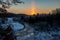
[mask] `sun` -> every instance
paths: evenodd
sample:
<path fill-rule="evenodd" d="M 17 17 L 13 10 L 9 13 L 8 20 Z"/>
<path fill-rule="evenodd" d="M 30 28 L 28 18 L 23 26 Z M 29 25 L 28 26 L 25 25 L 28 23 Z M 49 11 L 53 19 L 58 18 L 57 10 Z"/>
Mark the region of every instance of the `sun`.
<path fill-rule="evenodd" d="M 34 15 L 36 13 L 34 8 L 32 8 L 31 14 Z"/>
<path fill-rule="evenodd" d="M 36 13 L 36 8 L 34 0 L 32 0 L 31 9 L 31 15 L 37 14 Z"/>

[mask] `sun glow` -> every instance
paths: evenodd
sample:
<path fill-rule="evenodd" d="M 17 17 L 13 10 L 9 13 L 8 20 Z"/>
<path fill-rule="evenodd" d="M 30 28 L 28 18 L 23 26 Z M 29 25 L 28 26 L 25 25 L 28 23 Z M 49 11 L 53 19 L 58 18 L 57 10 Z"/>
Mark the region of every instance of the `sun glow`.
<path fill-rule="evenodd" d="M 31 15 L 32 15 L 36 14 L 36 10 L 34 9 L 36 9 L 34 0 L 32 0 L 32 4 Z"/>
<path fill-rule="evenodd" d="M 36 13 L 35 12 L 34 8 L 32 8 L 32 12 L 31 13 L 32 15 Z"/>

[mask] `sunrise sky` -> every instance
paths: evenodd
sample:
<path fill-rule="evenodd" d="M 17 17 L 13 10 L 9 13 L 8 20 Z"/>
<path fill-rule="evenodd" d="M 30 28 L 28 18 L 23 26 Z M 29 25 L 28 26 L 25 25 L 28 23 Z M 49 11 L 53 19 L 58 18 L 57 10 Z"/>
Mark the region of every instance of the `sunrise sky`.
<path fill-rule="evenodd" d="M 6 9 L 10 12 L 13 12 L 17 14 L 20 13 L 29 14 L 30 15 L 31 14 L 38 13 L 42 14 L 40 13 L 47 13 L 51 11 L 52 10 L 57 9 L 55 8 L 60 8 L 60 0 L 21 0 L 24 1 L 24 4 L 14 5 L 10 7 L 12 8 Z"/>

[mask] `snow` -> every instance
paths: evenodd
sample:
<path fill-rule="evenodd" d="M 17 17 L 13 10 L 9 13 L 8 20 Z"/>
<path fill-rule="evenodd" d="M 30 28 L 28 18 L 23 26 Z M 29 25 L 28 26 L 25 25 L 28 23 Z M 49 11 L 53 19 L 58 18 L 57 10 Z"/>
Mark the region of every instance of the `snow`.
<path fill-rule="evenodd" d="M 36 31 L 35 32 L 36 32 L 36 34 L 34 33 L 34 30 L 32 30 L 32 28 L 31 29 L 28 29 L 28 30 L 27 29 L 24 29 L 24 25 L 21 24 L 21 23 L 18 22 L 15 22 L 13 21 L 13 18 L 8 18 L 8 21 L 5 24 L 1 24 L 2 27 L 5 29 L 8 27 L 8 25 L 12 25 L 12 28 L 13 28 L 14 32 L 16 32 L 22 29 L 24 29 L 25 32 L 27 30 L 29 34 L 28 34 L 24 36 L 23 34 L 23 37 L 17 37 L 17 40 L 60 40 L 59 36 L 60 37 L 60 30 L 54 32 L 54 31 L 51 31 L 51 32 L 36 32 Z M 33 31 L 33 32 L 32 31 Z M 0 39 L 1 40 L 1 39 Z"/>
<path fill-rule="evenodd" d="M 1 24 L 2 28 L 6 29 L 9 25 L 12 25 L 12 29 L 15 31 L 17 31 L 24 28 L 24 24 L 23 26 L 22 24 L 18 22 L 14 22 L 13 19 L 14 18 L 8 18 L 8 20 L 5 24 Z"/>
<path fill-rule="evenodd" d="M 16 23 L 12 23 L 13 29 L 14 30 L 16 31 L 17 30 L 23 29 L 24 27 L 25 26 L 17 22 Z"/>

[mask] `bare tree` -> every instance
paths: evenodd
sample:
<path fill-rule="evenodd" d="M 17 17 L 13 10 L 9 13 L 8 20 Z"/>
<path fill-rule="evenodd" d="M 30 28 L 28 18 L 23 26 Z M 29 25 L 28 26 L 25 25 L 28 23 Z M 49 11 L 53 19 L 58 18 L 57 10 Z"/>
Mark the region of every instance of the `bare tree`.
<path fill-rule="evenodd" d="M 10 8 L 10 6 L 14 4 L 15 5 L 17 5 L 25 2 L 21 1 L 22 0 L 0 0 L 0 6 L 1 4 L 3 8 Z"/>

